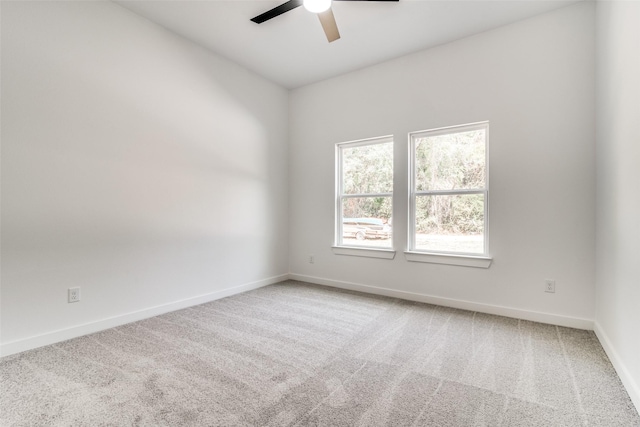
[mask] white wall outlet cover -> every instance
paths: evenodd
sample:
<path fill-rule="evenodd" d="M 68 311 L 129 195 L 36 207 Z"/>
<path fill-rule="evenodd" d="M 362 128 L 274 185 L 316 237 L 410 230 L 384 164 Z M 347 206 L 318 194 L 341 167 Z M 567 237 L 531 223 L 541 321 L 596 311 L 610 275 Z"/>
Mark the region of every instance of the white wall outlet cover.
<path fill-rule="evenodd" d="M 75 287 L 73 288 L 69 288 L 68 291 L 68 302 L 71 303 L 80 301 L 80 287 Z"/>
<path fill-rule="evenodd" d="M 554 280 L 549 279 L 545 280 L 545 292 L 551 293 L 555 293 L 555 287 L 556 285 L 555 280 Z"/>

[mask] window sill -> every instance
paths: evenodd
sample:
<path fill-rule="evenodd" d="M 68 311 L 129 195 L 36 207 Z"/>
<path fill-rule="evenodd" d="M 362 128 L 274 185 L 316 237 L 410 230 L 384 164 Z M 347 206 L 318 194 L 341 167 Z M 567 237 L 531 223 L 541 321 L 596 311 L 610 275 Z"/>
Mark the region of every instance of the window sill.
<path fill-rule="evenodd" d="M 451 265 L 480 268 L 489 268 L 492 262 L 492 258 L 483 256 L 461 255 L 441 254 L 409 251 L 405 251 L 405 257 L 407 261 Z"/>
<path fill-rule="evenodd" d="M 339 255 L 355 256 L 364 257 L 386 259 L 394 259 L 396 252 L 397 251 L 389 249 L 367 248 L 354 247 L 336 246 L 332 246 L 332 250 L 334 254 Z"/>

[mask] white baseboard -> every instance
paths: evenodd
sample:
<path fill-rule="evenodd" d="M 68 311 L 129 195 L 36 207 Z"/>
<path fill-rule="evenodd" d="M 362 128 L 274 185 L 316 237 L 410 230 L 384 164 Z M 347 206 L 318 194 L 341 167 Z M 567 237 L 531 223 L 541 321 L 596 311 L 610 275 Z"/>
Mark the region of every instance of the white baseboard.
<path fill-rule="evenodd" d="M 596 321 L 594 325 L 594 331 L 597 337 L 615 369 L 618 375 L 626 389 L 629 396 L 637 410 L 640 414 L 640 386 L 631 375 L 606 334 L 599 323 Z"/>
<path fill-rule="evenodd" d="M 398 298 L 401 299 L 473 311 L 538 322 L 586 330 L 593 330 L 593 320 L 559 315 L 548 313 L 517 309 L 507 307 L 440 297 L 361 284 L 290 273 L 288 278 L 295 280 L 361 292 Z"/>
<path fill-rule="evenodd" d="M 289 279 L 289 274 L 284 274 L 198 296 L 177 301 L 153 307 L 84 324 L 50 332 L 36 336 L 0 344 L 0 357 L 14 354 L 78 337 L 133 322 L 185 308 L 205 303 L 265 286 Z"/>

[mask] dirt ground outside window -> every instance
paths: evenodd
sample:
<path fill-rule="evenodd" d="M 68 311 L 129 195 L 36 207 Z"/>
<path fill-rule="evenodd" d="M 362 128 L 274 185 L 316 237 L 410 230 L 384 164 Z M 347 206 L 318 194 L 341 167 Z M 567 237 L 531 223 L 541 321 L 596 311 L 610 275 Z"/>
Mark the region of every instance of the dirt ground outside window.
<path fill-rule="evenodd" d="M 421 250 L 446 251 L 451 252 L 476 253 L 483 253 L 483 235 L 445 235 L 423 234 L 416 234 L 416 249 Z M 343 245 L 348 246 L 356 246 L 382 248 L 392 248 L 392 239 L 370 239 L 360 240 L 353 238 L 343 238 Z"/>

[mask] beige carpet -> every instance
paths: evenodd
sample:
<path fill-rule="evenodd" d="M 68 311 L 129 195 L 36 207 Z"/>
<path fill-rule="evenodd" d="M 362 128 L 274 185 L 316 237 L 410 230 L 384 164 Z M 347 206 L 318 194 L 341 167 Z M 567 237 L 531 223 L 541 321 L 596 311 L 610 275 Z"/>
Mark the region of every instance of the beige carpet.
<path fill-rule="evenodd" d="M 0 360 L 0 426 L 476 426 L 640 426 L 640 418 L 593 333 L 501 317 L 350 292 L 290 281 L 6 358 Z"/>

